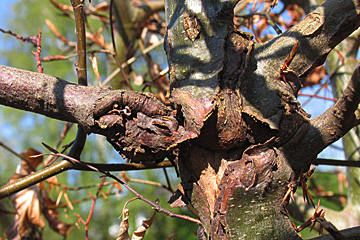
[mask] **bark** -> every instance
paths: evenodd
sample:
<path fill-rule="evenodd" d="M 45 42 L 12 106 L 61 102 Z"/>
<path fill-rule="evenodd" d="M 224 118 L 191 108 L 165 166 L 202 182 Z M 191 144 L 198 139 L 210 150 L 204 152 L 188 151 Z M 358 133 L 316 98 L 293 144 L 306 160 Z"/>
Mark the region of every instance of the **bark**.
<path fill-rule="evenodd" d="M 6 67 L 0 65 L 0 104 L 7 106 L 37 113 L 56 119 L 78 123 L 84 128 L 87 133 L 96 133 L 104 135 L 113 146 L 128 158 L 136 162 L 142 161 L 149 164 L 162 160 L 166 157 L 174 157 L 172 153 L 177 144 L 190 138 L 194 138 L 196 134 L 184 130 L 184 127 L 179 125 L 176 119 L 177 112 L 170 109 L 150 94 L 127 91 L 107 89 L 77 85 L 52 76 Z"/>
<path fill-rule="evenodd" d="M 295 99 L 303 81 L 311 70 L 321 64 L 332 49 L 359 26 L 359 2 L 349 0 L 330 0 L 310 14 L 296 26 L 273 40 L 264 44 L 256 44 L 250 35 L 233 29 L 233 10 L 235 1 L 174 1 L 166 0 L 165 8 L 168 27 L 165 43 L 170 69 L 171 95 L 172 106 L 165 106 L 150 94 L 96 88 L 80 86 L 46 75 L 31 73 L 6 67 L 0 67 L 0 104 L 43 114 L 50 117 L 79 123 L 89 133 L 103 134 L 114 147 L 131 160 L 150 164 L 168 157 L 173 161 L 181 177 L 182 185 L 178 193 L 182 200 L 191 202 L 198 212 L 203 225 L 199 232 L 199 237 L 204 236 L 213 239 L 299 239 L 282 202 L 290 184 L 294 184 L 301 172 L 307 170 L 311 162 L 322 149 L 338 139 L 359 122 L 357 108 L 360 101 L 359 71 L 358 67 L 343 95 L 336 104 L 322 115 L 311 121 Z"/>
<path fill-rule="evenodd" d="M 359 101 L 357 97 L 358 71 L 354 74 L 353 79 L 342 99 L 331 109 L 316 119 L 310 121 L 296 100 L 296 95 L 308 73 L 317 66 L 323 63 L 328 53 L 341 41 L 359 26 L 358 2 L 349 1 L 329 1 L 305 18 L 301 23 L 273 40 L 263 44 L 255 44 L 249 36 L 232 28 L 231 2 L 188 2 L 174 3 L 167 1 L 166 6 L 168 29 L 165 46 L 169 60 L 173 102 L 181 107 L 188 129 L 201 134 L 199 138 L 181 147 L 178 165 L 185 195 L 198 211 L 204 226 L 203 231 L 213 239 L 239 238 L 254 239 L 265 239 L 270 236 L 275 236 L 281 239 L 294 239 L 298 238 L 281 203 L 288 184 L 297 179 L 302 170 L 306 171 L 311 162 L 322 149 L 339 138 L 352 127 L 358 124 L 358 119 L 355 114 Z M 195 111 L 189 106 L 197 106 Z"/>

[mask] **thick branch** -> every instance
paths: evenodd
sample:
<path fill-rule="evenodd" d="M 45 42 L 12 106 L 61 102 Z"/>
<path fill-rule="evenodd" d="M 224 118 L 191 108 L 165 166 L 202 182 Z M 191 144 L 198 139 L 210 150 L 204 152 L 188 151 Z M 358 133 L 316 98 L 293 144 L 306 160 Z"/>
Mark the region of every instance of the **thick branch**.
<path fill-rule="evenodd" d="M 322 139 L 325 145 L 329 145 L 337 140 L 347 133 L 350 129 L 356 126 L 360 123 L 360 119 L 359 114 L 357 110 L 360 102 L 360 70 L 358 65 L 355 71 L 341 97 L 335 105 L 330 108 L 324 113 L 311 121 L 312 125 L 316 128 L 318 128 L 320 133 L 321 133 Z"/>
<path fill-rule="evenodd" d="M 299 42 L 295 57 L 289 67 L 302 81 L 310 71 L 324 62 L 327 55 L 336 45 L 348 36 L 360 26 L 359 2 L 355 0 L 329 0 L 313 12 L 309 14 L 297 25 L 276 38 L 270 41 L 256 47 L 254 54 L 258 62 L 258 68 L 256 72 L 260 72 L 267 68 L 266 72 L 278 73 L 282 65 L 298 40 Z"/>
<path fill-rule="evenodd" d="M 346 134 L 349 130 L 360 123 L 360 118 L 358 110 L 358 106 L 360 102 L 360 71 L 359 66 L 356 69 L 343 94 L 336 104 L 319 116 L 311 120 L 309 124 L 304 124 L 290 141 L 283 147 L 288 156 L 291 156 L 294 162 L 307 161 L 310 165 L 310 161 L 314 159 L 325 147 L 336 141 Z"/>
<path fill-rule="evenodd" d="M 150 162 L 162 160 L 169 155 L 173 148 L 183 141 L 197 137 L 196 133 L 185 130 L 184 126 L 179 125 L 177 118 L 177 111 L 167 107 L 151 94 L 127 91 L 103 89 L 98 87 L 83 86 L 70 83 L 64 80 L 47 75 L 0 66 L 0 104 L 41 114 L 56 119 L 78 123 L 84 128 L 87 133 L 98 133 L 106 136 L 108 141 L 119 151 L 132 160 Z"/>
<path fill-rule="evenodd" d="M 26 71 L 4 66 L 0 66 L 0 104 L 11 107 L 41 114 L 52 118 L 71 122 L 80 123 L 90 126 L 94 124 L 91 118 L 91 112 L 94 102 L 110 92 L 109 90 L 93 87 L 80 86 L 52 76 Z"/>

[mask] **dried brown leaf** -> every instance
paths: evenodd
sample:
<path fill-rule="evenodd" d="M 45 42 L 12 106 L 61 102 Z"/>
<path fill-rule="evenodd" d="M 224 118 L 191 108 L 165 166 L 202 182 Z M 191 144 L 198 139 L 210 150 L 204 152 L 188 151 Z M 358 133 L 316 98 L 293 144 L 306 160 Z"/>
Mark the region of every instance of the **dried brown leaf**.
<path fill-rule="evenodd" d="M 94 57 L 89 57 L 89 59 L 90 59 L 92 63 L 92 67 L 95 74 L 100 84 L 101 82 L 101 78 L 99 73 L 97 60 L 96 56 L 92 56 Z"/>
<path fill-rule="evenodd" d="M 17 212 L 17 214 L 15 215 L 13 224 L 7 229 L 5 233 L 8 239 L 17 239 L 18 237 L 22 237 L 26 235 L 30 227 L 37 226 L 44 227 L 45 223 L 41 215 L 41 210 L 40 195 L 38 189 L 38 184 L 31 187 L 21 191 L 9 197 L 13 203 L 13 205 Z"/>
<path fill-rule="evenodd" d="M 48 192 L 53 192 L 55 188 L 53 187 L 56 187 L 56 191 L 59 192 L 59 187 L 60 183 L 58 181 L 56 176 L 52 176 L 54 177 L 51 177 L 45 181 L 48 183 L 48 187 L 47 188 Z"/>
<path fill-rule="evenodd" d="M 86 38 L 87 38 L 95 43 L 101 47 L 105 49 L 106 49 L 106 43 L 104 38 L 102 34 L 100 33 L 102 32 L 89 33 L 91 32 L 86 32 Z"/>
<path fill-rule="evenodd" d="M 70 45 L 74 45 L 74 44 L 70 42 L 67 38 L 62 35 L 56 27 L 49 19 L 45 19 L 45 22 L 52 32 L 58 39 L 62 41 L 66 44 Z"/>
<path fill-rule="evenodd" d="M 156 213 L 156 211 L 154 211 L 154 213 L 150 218 L 143 221 L 141 226 L 134 232 L 132 236 L 132 240 L 141 240 L 143 239 L 148 228 L 152 225 L 154 217 Z"/>
<path fill-rule="evenodd" d="M 117 189 L 121 192 L 123 191 L 122 185 L 120 183 L 116 182 L 112 184 L 112 188 L 113 187 Z"/>
<path fill-rule="evenodd" d="M 127 183 L 129 182 L 129 178 L 127 176 L 125 171 L 123 171 L 121 172 L 123 180 L 123 181 Z"/>
<path fill-rule="evenodd" d="M 336 49 L 334 50 L 338 53 L 338 57 L 341 63 L 341 65 L 344 65 L 345 63 L 345 57 L 342 51 L 340 50 L 336 50 Z"/>
<path fill-rule="evenodd" d="M 62 197 L 62 196 L 64 192 L 64 190 L 60 191 L 60 192 L 57 198 L 55 205 L 58 206 Z"/>
<path fill-rule="evenodd" d="M 188 199 L 186 198 L 184 190 L 182 184 L 178 184 L 178 189 L 173 193 L 168 202 L 169 204 L 170 202 L 170 207 L 184 207 L 188 203 Z"/>
<path fill-rule="evenodd" d="M 325 78 L 326 74 L 326 71 L 323 65 L 322 66 L 316 67 L 307 77 L 303 86 L 305 87 L 310 86 L 312 86 L 320 84 L 321 80 Z"/>
<path fill-rule="evenodd" d="M 64 198 L 68 206 L 72 211 L 73 209 L 73 207 L 69 198 L 67 192 L 64 192 Z"/>
<path fill-rule="evenodd" d="M 295 4 L 290 4 L 287 8 L 288 13 L 291 18 L 291 22 L 289 23 L 288 28 L 290 28 L 298 23 L 302 18 L 305 14 L 304 10 L 302 8 Z"/>
<path fill-rule="evenodd" d="M 96 5 L 94 10 L 95 12 L 108 11 L 109 9 L 109 3 L 107 2 L 103 2 L 101 3 L 100 3 Z"/>
<path fill-rule="evenodd" d="M 128 232 L 129 226 L 129 221 L 128 223 L 129 215 L 129 209 L 124 208 L 123 213 L 123 219 L 120 225 L 120 228 L 118 236 L 116 239 L 117 240 L 130 240 L 130 237 Z"/>
<path fill-rule="evenodd" d="M 43 157 L 41 156 L 33 158 L 30 156 L 42 154 L 41 153 L 31 148 L 24 152 L 19 155 L 28 161 L 26 161 L 22 160 L 19 166 L 17 167 L 16 172 L 10 179 L 9 182 L 12 181 L 16 180 L 31 173 L 43 160 Z"/>
<path fill-rule="evenodd" d="M 102 192 L 100 193 L 103 198 L 108 201 L 109 200 L 106 194 L 107 193 Z"/>
<path fill-rule="evenodd" d="M 68 236 L 72 228 L 73 224 L 69 224 L 59 220 L 59 215 L 56 209 L 44 209 L 42 212 L 47 220 L 51 229 L 63 236 L 65 237 Z M 53 205 L 54 203 L 53 201 L 49 200 L 49 202 L 45 204 L 48 205 Z"/>
<path fill-rule="evenodd" d="M 140 86 L 144 83 L 144 77 L 142 75 L 138 75 L 133 72 L 132 71 L 133 75 L 132 73 L 134 83 L 135 85 Z"/>

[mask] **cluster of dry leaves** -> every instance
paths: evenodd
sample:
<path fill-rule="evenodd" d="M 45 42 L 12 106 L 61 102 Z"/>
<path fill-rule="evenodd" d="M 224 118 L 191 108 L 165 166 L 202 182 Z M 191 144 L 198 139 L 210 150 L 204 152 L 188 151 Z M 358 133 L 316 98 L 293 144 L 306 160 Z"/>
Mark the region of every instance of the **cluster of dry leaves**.
<path fill-rule="evenodd" d="M 73 225 L 66 223 L 59 219 L 59 214 L 55 206 L 56 206 L 55 202 L 51 200 L 48 194 L 48 189 L 45 188 L 44 181 L 35 185 L 10 196 L 10 198 L 16 211 L 13 224 L 6 230 L 5 234 L 8 239 L 21 239 L 25 237 L 31 239 L 36 239 L 36 236 L 41 236 L 41 228 L 45 226 L 44 218 L 46 219 L 49 225 L 53 230 L 61 235 L 66 236 L 69 234 Z M 31 156 L 38 155 L 41 153 L 33 149 L 30 149 L 21 154 L 23 160 L 19 164 L 14 175 L 10 178 L 9 182 L 11 182 L 21 178 L 29 174 L 43 162 L 43 156 L 40 156 L 32 158 Z M 57 182 L 56 177 L 52 177 L 46 181 Z"/>
<path fill-rule="evenodd" d="M 115 239 L 118 240 L 129 240 L 130 238 L 130 236 L 128 232 L 129 228 L 129 221 L 128 223 L 129 217 L 129 209 L 125 208 L 123 210 L 123 219 L 120 225 L 120 230 L 117 238 Z M 134 240 L 140 240 L 144 238 L 146 231 L 151 225 L 153 222 L 156 212 L 155 210 L 153 214 L 150 218 L 143 221 L 141 226 L 135 231 L 134 231 L 132 236 L 131 239 Z"/>

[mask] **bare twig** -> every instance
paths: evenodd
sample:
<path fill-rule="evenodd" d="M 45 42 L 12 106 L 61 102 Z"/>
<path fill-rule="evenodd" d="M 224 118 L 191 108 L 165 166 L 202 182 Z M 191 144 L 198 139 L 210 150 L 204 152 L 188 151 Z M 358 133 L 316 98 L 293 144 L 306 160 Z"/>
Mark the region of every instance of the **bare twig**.
<path fill-rule="evenodd" d="M 29 42 L 35 46 L 36 48 L 37 44 L 37 38 L 32 36 L 28 37 L 24 37 L 17 34 L 9 30 L 9 31 L 4 30 L 0 28 L 0 31 L 6 34 L 7 34 L 11 35 L 15 37 L 19 40 L 25 42 Z"/>
<path fill-rule="evenodd" d="M 266 17 L 267 21 L 271 27 L 275 30 L 277 34 L 282 34 L 282 30 L 278 27 L 272 19 L 269 13 L 269 12 L 265 11 L 267 12 L 257 12 L 251 13 L 244 15 L 235 15 L 235 17 L 245 18 L 250 18 L 257 15 Z"/>
<path fill-rule="evenodd" d="M 82 222 L 84 224 L 85 228 L 85 239 L 88 239 L 88 236 L 89 224 L 92 217 L 96 202 L 96 198 L 97 199 L 102 188 L 106 178 L 104 176 L 101 181 L 100 186 L 98 188 L 96 195 L 93 197 L 91 193 L 92 192 L 88 192 L 92 201 L 92 204 L 89 212 L 88 217 L 86 221 L 83 220 L 80 215 L 76 214 L 75 215 L 79 218 L 78 221 Z"/>
<path fill-rule="evenodd" d="M 325 165 L 336 166 L 353 167 L 360 167 L 360 162 L 358 161 L 339 160 L 328 159 L 316 158 L 312 163 L 312 164 L 317 165 Z"/>
<path fill-rule="evenodd" d="M 121 67 L 122 69 L 131 64 L 136 60 L 141 57 L 143 56 L 157 47 L 164 43 L 164 39 L 161 39 L 160 41 L 155 44 L 152 45 L 145 49 L 144 50 L 140 55 L 132 57 L 126 61 L 127 62 L 121 64 Z M 120 68 L 118 68 L 112 72 L 103 82 L 103 85 L 105 85 L 108 83 L 121 71 Z"/>
<path fill-rule="evenodd" d="M 37 51 L 32 53 L 35 55 L 37 67 L 39 73 L 43 73 L 43 68 L 41 62 L 41 56 L 40 58 L 41 52 L 41 29 L 39 29 L 39 33 L 37 37 Z"/>
<path fill-rule="evenodd" d="M 331 101 L 335 102 L 339 99 L 333 98 L 331 98 L 322 96 L 315 94 L 309 94 L 299 93 L 299 96 L 306 96 L 312 98 L 317 98 Z"/>
<path fill-rule="evenodd" d="M 79 0 L 70 0 L 73 7 L 74 11 L 76 27 L 77 43 L 77 53 L 78 57 L 77 68 L 76 67 L 78 78 L 78 84 L 86 86 L 87 84 L 87 68 L 86 63 L 87 59 L 86 54 L 86 42 L 85 23 L 85 19 L 84 6 L 83 1 Z M 79 126 L 78 129 L 75 141 L 70 151 L 69 155 L 76 158 L 80 159 L 80 156 L 83 149 L 86 141 L 87 135 L 84 129 Z"/>
<path fill-rule="evenodd" d="M 179 218 L 193 222 L 199 224 L 197 225 L 202 225 L 202 223 L 197 219 L 195 219 L 191 217 L 173 213 L 157 204 L 149 200 L 137 192 L 126 183 L 114 175 L 106 171 L 104 171 L 100 170 L 95 167 L 78 160 L 60 153 L 50 147 L 46 145 L 44 146 L 48 147 L 48 149 L 52 151 L 54 155 L 57 155 L 66 159 L 70 161 L 84 166 L 94 171 L 102 173 L 106 176 L 111 178 L 115 180 L 121 184 L 131 192 L 137 196 L 135 197 L 149 204 L 155 208 L 158 212 L 162 212 L 171 217 L 174 217 Z"/>
<path fill-rule="evenodd" d="M 13 154 L 17 157 L 26 162 L 31 169 L 32 171 L 36 171 L 36 170 L 33 166 L 29 160 L 17 153 L 11 148 L 1 141 L 0 142 L 0 146 L 1 146 Z"/>

